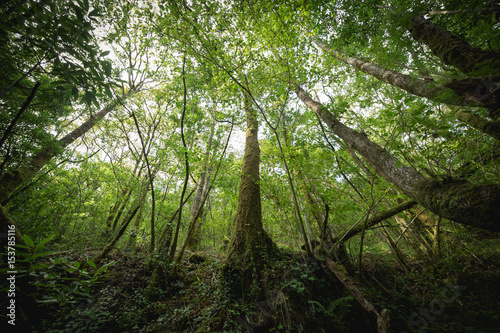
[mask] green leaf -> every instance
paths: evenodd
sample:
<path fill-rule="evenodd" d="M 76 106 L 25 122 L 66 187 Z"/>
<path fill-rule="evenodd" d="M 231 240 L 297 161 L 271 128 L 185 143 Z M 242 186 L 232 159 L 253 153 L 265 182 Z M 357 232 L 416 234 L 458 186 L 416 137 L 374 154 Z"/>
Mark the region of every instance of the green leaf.
<path fill-rule="evenodd" d="M 94 9 L 87 15 L 90 17 L 95 16 L 99 16 L 99 11 L 96 7 L 96 9 Z"/>
<path fill-rule="evenodd" d="M 89 107 L 92 104 L 93 100 L 95 97 L 92 93 L 93 92 L 87 91 L 86 91 L 84 96 L 85 102 Z"/>
<path fill-rule="evenodd" d="M 42 249 L 43 249 L 45 244 L 53 239 L 56 235 L 54 234 L 50 236 L 39 242 L 34 249 L 34 252 L 36 252 Z"/>
<path fill-rule="evenodd" d="M 50 255 L 54 253 L 53 251 L 50 251 L 46 252 L 38 253 L 32 256 L 32 259 L 38 258 L 39 257 L 46 256 Z"/>
<path fill-rule="evenodd" d="M 76 6 L 73 6 L 75 10 L 75 12 L 77 16 L 78 22 L 79 20 L 82 24 L 84 21 L 84 15 L 82 9 Z"/>
<path fill-rule="evenodd" d="M 25 235 L 27 234 L 23 235 L 24 240 L 28 246 L 33 247 L 34 247 L 34 243 L 32 239 L 27 235 Z"/>
<path fill-rule="evenodd" d="M 73 293 L 78 289 L 78 285 L 77 284 L 73 284 L 68 290 L 68 295 L 69 295 Z"/>
<path fill-rule="evenodd" d="M 92 267 L 95 268 L 97 268 L 96 264 L 92 261 L 91 260 L 87 260 L 87 264 Z"/>

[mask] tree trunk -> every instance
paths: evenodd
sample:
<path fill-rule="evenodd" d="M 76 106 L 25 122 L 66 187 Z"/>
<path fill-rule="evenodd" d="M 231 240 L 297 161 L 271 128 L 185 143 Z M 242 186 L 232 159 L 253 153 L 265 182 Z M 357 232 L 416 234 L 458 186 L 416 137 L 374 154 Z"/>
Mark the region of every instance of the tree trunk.
<path fill-rule="evenodd" d="M 313 41 L 322 49 L 343 62 L 356 68 L 361 71 L 370 75 L 383 82 L 387 83 L 404 90 L 414 95 L 426 98 L 438 102 L 458 106 L 473 106 L 489 108 L 492 111 L 494 119 L 500 98 L 500 89 L 495 89 L 498 84 L 491 80 L 477 79 L 469 79 L 458 81 L 453 81 L 441 86 L 432 80 L 427 80 L 389 70 L 372 63 L 348 55 L 325 44 L 313 36 Z M 472 117 L 463 113 L 455 112 L 454 114 L 457 119 L 466 123 L 467 125 L 477 129 L 498 139 L 499 134 L 495 130 L 500 125 L 496 122 L 491 123 L 476 116 Z"/>
<path fill-rule="evenodd" d="M 414 95 L 453 105 L 468 105 L 465 101 L 454 94 L 452 90 L 438 86 L 435 82 L 422 79 L 403 74 L 390 70 L 384 68 L 370 62 L 365 61 L 355 57 L 351 57 L 339 50 L 335 49 L 328 45 L 313 37 L 315 44 L 325 51 L 331 54 L 339 60 L 363 72 L 372 76 L 381 81 L 402 89 Z"/>
<path fill-rule="evenodd" d="M 186 247 L 190 249 L 195 249 L 199 243 L 199 239 L 201 226 L 200 219 L 202 214 L 198 212 L 203 209 L 203 205 L 201 203 L 206 201 L 206 196 L 208 195 L 208 191 L 210 187 L 210 177 L 212 170 L 212 165 L 208 166 L 211 146 L 215 129 L 215 123 L 212 123 L 209 139 L 206 148 L 202 173 L 201 173 L 197 191 L 194 198 L 190 214 L 190 223 L 188 228 L 191 232 L 186 240 Z"/>
<path fill-rule="evenodd" d="M 403 164 L 386 150 L 377 144 L 369 140 L 367 136 L 349 128 L 337 120 L 335 116 L 322 105 L 311 98 L 300 86 L 296 86 L 296 93 L 300 99 L 326 123 L 335 135 L 341 138 L 364 157 L 379 175 L 400 188 L 404 193 L 424 207 L 436 214 L 450 220 L 475 227 L 493 231 L 500 231 L 500 225 L 500 186 L 494 184 L 486 185 L 473 184 L 463 180 L 454 180 L 436 181 L 426 178 L 414 169 Z"/>
<path fill-rule="evenodd" d="M 60 149 L 63 149 L 72 143 L 77 139 L 89 131 L 96 123 L 114 109 L 125 99 L 131 94 L 131 90 L 118 100 L 105 107 L 97 113 L 93 115 L 81 125 L 58 141 L 58 148 L 48 147 L 34 155 L 26 165 L 22 166 L 15 170 L 4 173 L 0 178 L 0 202 L 3 202 L 17 187 L 33 178 L 38 172 L 44 166 L 57 154 Z"/>
<path fill-rule="evenodd" d="M 137 250 L 137 238 L 139 231 L 140 220 L 141 220 L 144 205 L 143 207 L 142 205 L 135 217 L 134 224 L 131 231 L 130 232 L 129 238 L 127 243 L 126 248 L 132 248 L 133 252 Z"/>
<path fill-rule="evenodd" d="M 258 266 L 261 258 L 261 254 L 271 251 L 272 247 L 272 241 L 264 230 L 262 224 L 261 200 L 259 183 L 260 179 L 259 169 L 260 159 L 260 151 L 258 139 L 258 124 L 256 112 L 251 108 L 249 98 L 245 94 L 245 108 L 247 125 L 245 150 L 244 153 L 240 186 L 235 230 L 233 238 L 230 245 L 229 258 L 233 258 L 250 259 L 250 255 Z"/>
<path fill-rule="evenodd" d="M 124 198 L 120 200 L 120 205 L 117 212 L 113 215 L 108 216 L 108 219 L 112 219 L 111 230 L 111 232 L 114 232 L 123 213 L 126 207 L 130 200 L 133 189 L 131 187 Z"/>
<path fill-rule="evenodd" d="M 28 96 L 18 112 L 17 113 L 5 131 L 0 139 L 0 148 L 2 147 L 7 138 L 10 134 L 17 122 L 21 116 L 31 103 L 35 96 L 36 92 L 40 86 L 41 84 L 40 82 L 36 82 L 36 83 L 29 96 Z"/>
<path fill-rule="evenodd" d="M 356 225 L 352 227 L 341 235 L 336 236 L 331 240 L 334 242 L 345 242 L 350 238 L 360 233 L 363 229 L 367 229 L 405 210 L 409 209 L 417 204 L 414 200 L 409 200 L 401 203 L 393 207 L 383 211 L 368 219 L 365 225 L 361 224 Z"/>
<path fill-rule="evenodd" d="M 464 73 L 479 72 L 483 70 L 487 70 L 489 75 L 500 75 L 500 53 L 493 51 L 486 51 L 476 47 L 472 47 L 469 43 L 460 39 L 444 28 L 429 21 L 422 16 L 417 16 L 411 21 L 409 31 L 413 38 L 421 42 L 431 49 L 432 53 L 441 59 L 447 65 L 453 66 Z"/>
<path fill-rule="evenodd" d="M 134 217 L 137 213 L 142 207 L 146 198 L 148 190 L 149 190 L 148 186 L 144 186 L 141 190 L 139 194 L 139 198 L 135 200 L 129 208 L 123 220 L 115 234 L 111 240 L 108 244 L 96 258 L 97 261 L 105 257 L 113 248 L 124 233 L 126 229 Z"/>
<path fill-rule="evenodd" d="M 451 109 L 456 119 L 457 119 L 465 123 L 469 126 L 489 135 L 497 140 L 500 140 L 500 122 L 498 121 L 491 122 L 484 119 L 472 113 L 465 108 L 461 107 L 453 107 L 449 109 Z"/>
<path fill-rule="evenodd" d="M 366 298 L 364 294 L 356 285 L 355 281 L 348 275 L 347 271 L 344 266 L 339 263 L 335 262 L 328 258 L 326 258 L 326 266 L 335 274 L 338 279 L 346 288 L 357 301 L 365 311 L 375 314 L 377 319 L 377 327 L 379 333 L 389 333 L 389 328 L 390 318 L 388 310 L 384 309 L 379 313 L 371 302 Z"/>
<path fill-rule="evenodd" d="M 15 244 L 20 244 L 26 246 L 28 246 L 27 245 L 16 223 L 15 222 L 5 210 L 3 206 L 0 203 L 0 221 L 2 225 L 2 231 L 1 229 L 2 235 L 3 233 L 7 239 L 8 235 L 10 237 L 14 232 L 15 240 Z M 4 243 L 7 244 L 7 241 Z"/>
<path fill-rule="evenodd" d="M 492 117 L 496 119 L 499 114 L 500 104 L 500 91 L 499 87 L 500 73 L 500 53 L 493 51 L 486 51 L 476 47 L 472 47 L 469 43 L 455 36 L 450 32 L 444 28 L 429 21 L 422 16 L 417 16 L 411 21 L 409 31 L 414 38 L 429 47 L 433 54 L 440 58 L 446 64 L 452 66 L 467 74 L 487 76 L 488 80 L 477 78 L 454 81 L 445 85 L 461 95 L 472 101 L 474 100 L 487 106 L 490 110 Z"/>
<path fill-rule="evenodd" d="M 141 204 L 138 204 L 134 206 L 136 207 L 131 207 L 126 217 L 122 223 L 118 231 L 113 238 L 108 244 L 95 259 L 97 261 L 102 259 L 107 256 L 107 255 L 113 248 L 118 241 L 124 233 L 127 227 L 141 206 Z"/>
<path fill-rule="evenodd" d="M 166 288 L 167 284 L 167 273 L 165 267 L 169 260 L 169 251 L 171 244 L 174 229 L 173 226 L 174 221 L 181 208 L 189 199 L 194 192 L 194 190 L 192 190 L 167 222 L 157 242 L 156 250 L 155 250 L 158 257 L 157 260 L 154 260 L 152 270 L 153 272 L 146 288 L 146 298 L 151 299 L 156 293 L 155 286 L 159 283 L 162 288 Z"/>
<path fill-rule="evenodd" d="M 188 229 L 193 231 L 188 235 L 189 237 L 186 241 L 186 247 L 190 249 L 195 249 L 198 247 L 201 235 L 202 216 L 203 214 L 204 205 L 208 196 L 211 185 L 210 176 L 212 172 L 212 166 L 209 166 L 207 170 L 205 170 L 200 178 L 200 183 L 195 196 L 191 212 L 190 221 L 190 225 Z"/>

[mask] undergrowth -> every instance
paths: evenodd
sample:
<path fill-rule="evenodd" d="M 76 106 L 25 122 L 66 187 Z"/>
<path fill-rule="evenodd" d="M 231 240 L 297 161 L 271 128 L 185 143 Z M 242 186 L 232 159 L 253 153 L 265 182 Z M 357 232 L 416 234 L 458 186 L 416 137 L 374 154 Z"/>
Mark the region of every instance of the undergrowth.
<path fill-rule="evenodd" d="M 376 332 L 376 319 L 364 311 L 357 302 L 319 259 L 308 258 L 302 253 L 285 252 L 280 259 L 267 264 L 258 283 L 262 292 L 256 300 L 228 294 L 228 284 L 221 277 L 222 255 L 210 253 L 189 253 L 179 267 L 177 276 L 168 292 L 158 289 L 154 300 L 148 300 L 144 292 L 151 274 L 146 254 L 113 252 L 104 263 L 97 265 L 88 259 L 96 254 L 91 252 L 50 254 L 50 259 L 40 256 L 34 257 L 33 251 L 30 258 L 26 253 L 25 261 L 31 265 L 24 275 L 31 286 L 30 293 L 23 296 L 23 302 L 31 297 L 36 302 L 36 317 L 26 305 L 24 326 L 35 332 L 253 332 Z M 498 313 L 500 288 L 497 282 L 500 278 L 500 256 L 494 252 L 486 252 L 478 256 L 464 252 L 429 263 L 413 262 L 410 274 L 405 274 L 396 263 L 386 259 L 367 258 L 362 275 L 357 277 L 357 284 L 366 296 L 378 310 L 387 309 L 391 317 L 392 332 L 496 332 L 500 318 Z"/>

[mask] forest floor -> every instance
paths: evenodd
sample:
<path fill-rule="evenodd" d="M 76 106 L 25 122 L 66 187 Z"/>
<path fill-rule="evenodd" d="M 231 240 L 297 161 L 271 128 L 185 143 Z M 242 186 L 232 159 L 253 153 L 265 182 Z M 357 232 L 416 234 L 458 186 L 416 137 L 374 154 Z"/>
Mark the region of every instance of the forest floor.
<path fill-rule="evenodd" d="M 304 253 L 283 252 L 281 259 L 269 264 L 256 284 L 261 291 L 258 297 L 244 295 L 240 298 L 228 297 L 225 283 L 221 281 L 220 268 L 224 260 L 224 255 L 207 252 L 188 253 L 178 270 L 178 276 L 170 282 L 168 293 L 158 289 L 155 299 L 146 299 L 145 291 L 151 274 L 145 257 L 139 252 L 134 254 L 115 251 L 109 255 L 104 269 L 78 267 L 73 262 L 83 262 L 96 253 L 87 252 L 63 254 L 39 265 L 32 277 L 32 292 L 38 302 L 36 313 L 25 309 L 29 322 L 37 324 L 38 329 L 24 327 L 24 332 L 260 332 L 376 332 L 376 318 L 364 310 L 320 260 L 306 257 Z M 378 310 L 389 309 L 392 332 L 499 332 L 500 325 L 500 252 L 491 250 L 498 249 L 499 240 L 485 239 L 483 247 L 491 249 L 483 253 L 460 252 L 454 257 L 428 262 L 411 261 L 412 270 L 407 274 L 389 257 L 364 255 L 363 274 L 354 276 L 360 289 Z"/>

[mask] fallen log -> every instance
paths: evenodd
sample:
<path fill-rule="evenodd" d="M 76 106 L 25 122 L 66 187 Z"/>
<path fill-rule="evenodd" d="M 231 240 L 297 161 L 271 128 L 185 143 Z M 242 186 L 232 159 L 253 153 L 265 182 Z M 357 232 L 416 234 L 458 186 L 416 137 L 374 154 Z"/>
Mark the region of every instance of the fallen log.
<path fill-rule="evenodd" d="M 390 318 L 388 310 L 384 309 L 379 313 L 373 305 L 368 300 L 360 289 L 356 285 L 354 281 L 348 274 L 346 270 L 342 264 L 335 262 L 329 258 L 325 259 L 327 266 L 336 276 L 339 280 L 346 288 L 358 302 L 361 306 L 364 309 L 368 312 L 373 313 L 377 316 L 377 327 L 379 333 L 388 333 L 389 331 Z"/>

